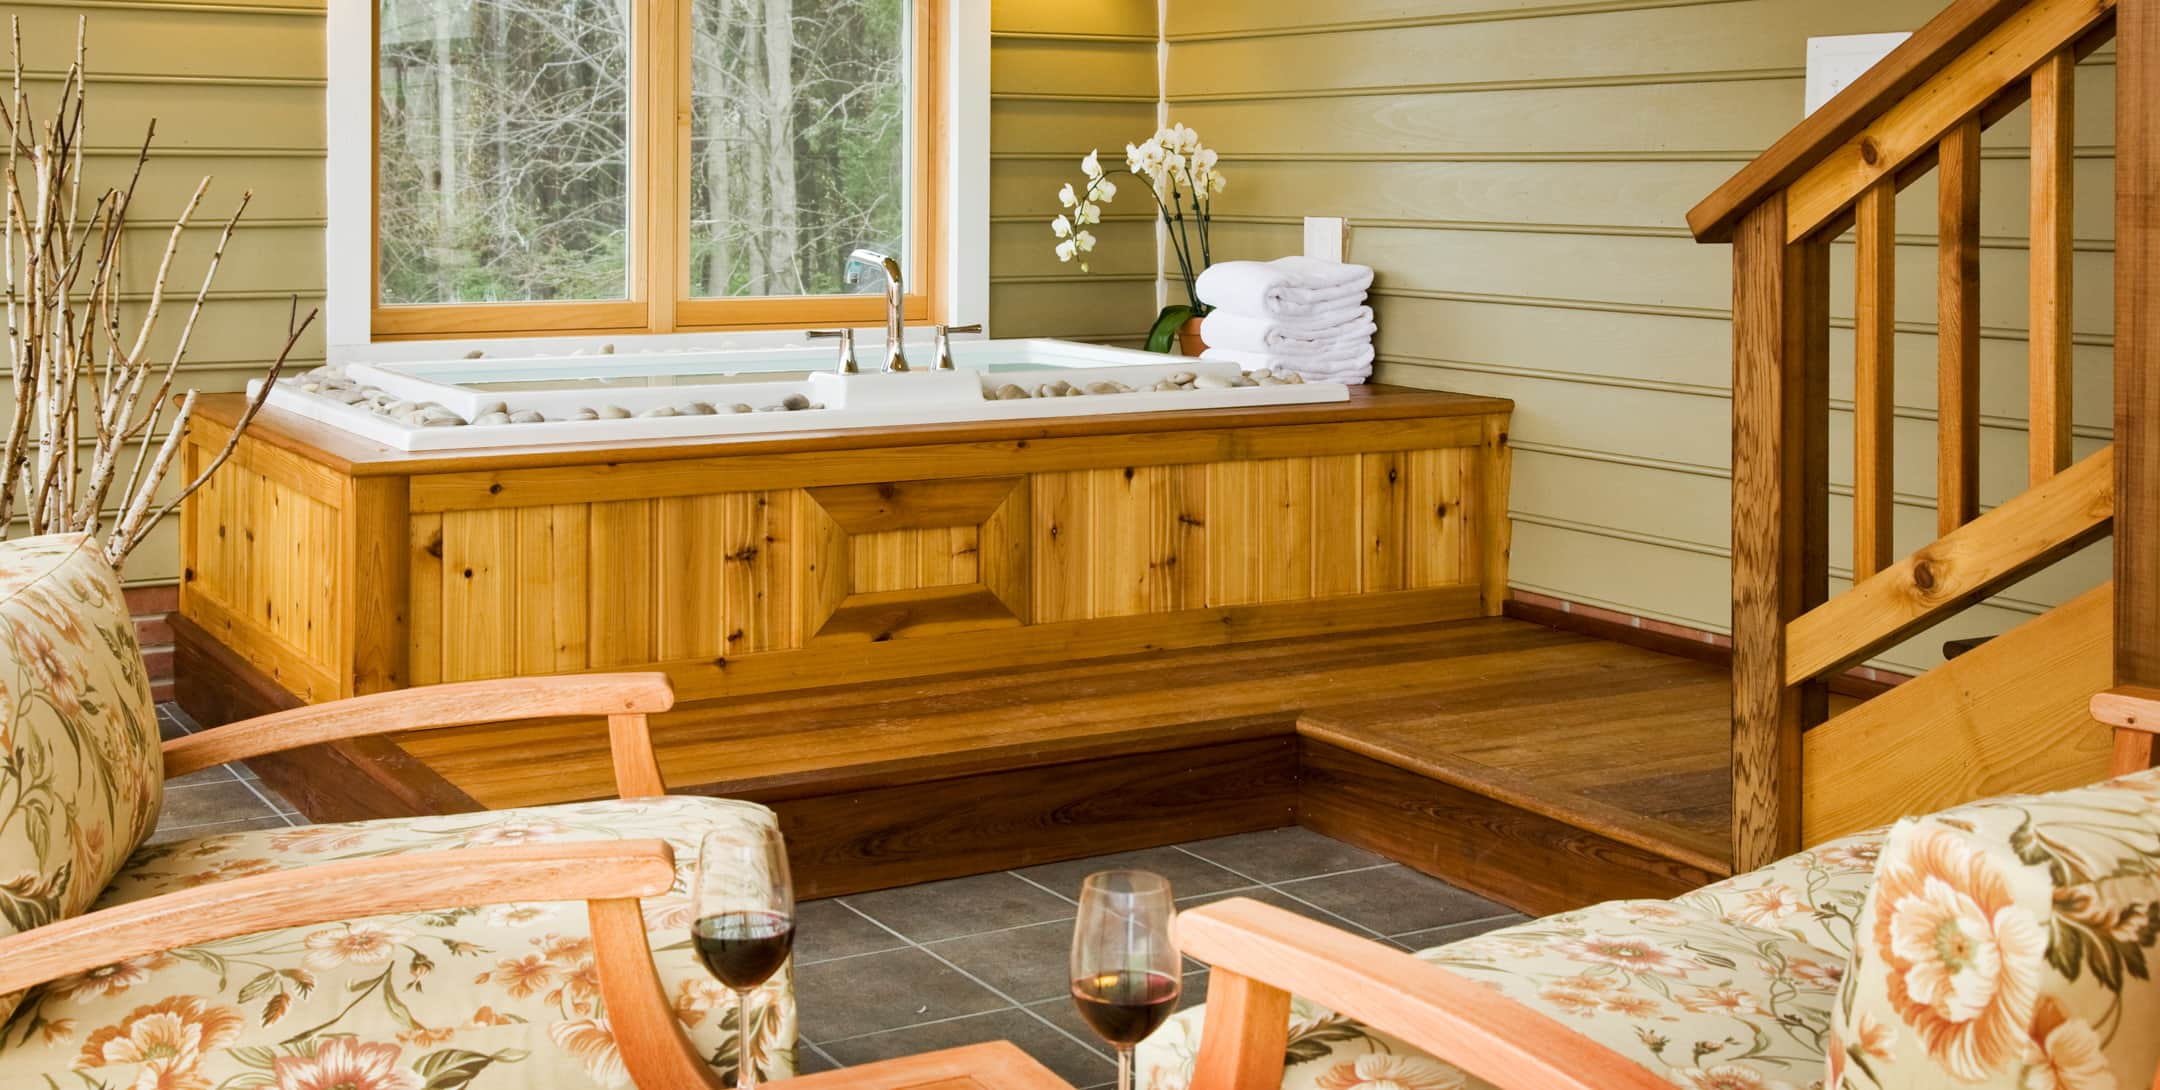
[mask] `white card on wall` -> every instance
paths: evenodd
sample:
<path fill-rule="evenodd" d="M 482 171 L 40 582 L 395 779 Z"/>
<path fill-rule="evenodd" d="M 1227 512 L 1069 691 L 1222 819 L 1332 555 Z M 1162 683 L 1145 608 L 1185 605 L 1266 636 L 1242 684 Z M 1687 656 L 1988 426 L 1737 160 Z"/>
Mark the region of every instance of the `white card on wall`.
<path fill-rule="evenodd" d="M 1910 33 L 1882 33 L 1810 38 L 1807 45 L 1806 114 L 1814 113 L 1910 37 Z"/>
<path fill-rule="evenodd" d="M 1340 262 L 1346 259 L 1346 220 L 1338 217 L 1309 217 L 1304 217 L 1304 256 L 1330 261 Z"/>

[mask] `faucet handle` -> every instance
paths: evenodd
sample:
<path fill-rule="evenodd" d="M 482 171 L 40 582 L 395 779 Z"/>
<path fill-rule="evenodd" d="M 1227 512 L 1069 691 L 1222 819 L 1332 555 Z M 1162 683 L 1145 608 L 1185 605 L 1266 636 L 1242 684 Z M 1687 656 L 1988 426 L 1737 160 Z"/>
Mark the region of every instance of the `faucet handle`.
<path fill-rule="evenodd" d="M 934 327 L 935 370 L 949 371 L 957 369 L 951 354 L 949 333 L 981 333 L 983 328 L 980 322 L 962 326 L 950 326 L 941 323 Z"/>
<path fill-rule="evenodd" d="M 840 357 L 837 373 L 846 374 L 854 374 L 859 372 L 854 342 L 854 331 L 851 327 L 835 330 L 811 330 L 805 335 L 812 339 L 839 339 Z"/>

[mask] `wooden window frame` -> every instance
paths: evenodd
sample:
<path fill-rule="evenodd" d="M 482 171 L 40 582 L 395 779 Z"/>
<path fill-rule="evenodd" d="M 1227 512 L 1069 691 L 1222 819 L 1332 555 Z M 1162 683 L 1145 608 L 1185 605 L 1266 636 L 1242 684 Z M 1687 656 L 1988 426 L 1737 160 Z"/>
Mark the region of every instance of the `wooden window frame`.
<path fill-rule="evenodd" d="M 631 22 L 632 63 L 628 296 L 619 300 L 384 305 L 380 294 L 380 6 L 370 4 L 369 267 L 370 334 L 373 341 L 497 338 L 530 335 L 626 335 L 798 329 L 820 326 L 866 326 L 884 321 L 882 294 L 692 298 L 689 290 L 690 190 L 688 183 L 693 106 L 689 21 L 693 0 L 633 0 Z M 925 323 L 946 312 L 939 292 L 947 277 L 944 230 L 946 139 L 942 42 L 948 0 L 911 0 L 908 248 L 904 310 L 907 322 Z"/>

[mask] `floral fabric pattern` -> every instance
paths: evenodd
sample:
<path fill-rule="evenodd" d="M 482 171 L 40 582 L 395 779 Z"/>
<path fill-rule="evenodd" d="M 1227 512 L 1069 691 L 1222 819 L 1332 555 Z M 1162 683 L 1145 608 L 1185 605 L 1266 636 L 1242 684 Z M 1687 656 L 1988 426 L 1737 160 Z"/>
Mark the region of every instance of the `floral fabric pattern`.
<path fill-rule="evenodd" d="M 1500 930 L 1416 955 L 1558 1020 L 1682 1086 L 1702 1090 L 1793 1090 L 1820 1085 L 1828 1024 L 1842 980 L 1843 955 L 1806 943 L 1789 931 L 1719 915 L 1700 904 L 1624 900 Z M 1486 1083 L 1383 1033 L 1299 999 L 1294 1001 L 1285 1086 L 1291 1090 L 1488 1089 Z M 1139 1071 L 1148 1090 L 1181 1090 L 1188 1084 L 1199 1041 L 1203 1013 L 1192 1009 L 1173 1017 L 1168 1027 L 1141 1046 Z"/>
<path fill-rule="evenodd" d="M 1863 914 L 1849 982 L 1833 1023 L 1829 1084 L 1836 1090 L 1921 1086 L 2023 1090 L 2134 1090 L 2147 1085 L 2160 1057 L 2160 990 L 2151 975 L 2160 931 L 2160 770 L 2070 792 L 1989 800 L 1900 824 L 1891 832 Z"/>
<path fill-rule="evenodd" d="M 1886 833 L 1880 829 L 1820 844 L 1769 865 L 1702 888 L 1676 899 L 1677 903 L 1753 925 L 1780 930 L 1812 946 L 1835 953 L 1840 964 L 1850 955 L 1862 906 L 1871 887 Z"/>
<path fill-rule="evenodd" d="M 2160 941 L 2160 769 L 2073 791 L 1989 800 L 1823 845 L 1668 902 L 1615 902 L 1508 928 L 1417 955 L 1551 1016 L 1688 1090 L 2142 1090 L 2160 1059 L 2160 986 L 2152 979 Z M 1490 1090 L 1488 1084 L 1383 1033 L 1299 999 L 1293 1001 L 1285 1090 Z M 1145 1090 L 1184 1090 L 1199 1046 L 1204 1011 L 1182 1010 L 1140 1048 L 1140 1076 Z"/>
<path fill-rule="evenodd" d="M 487 905 L 280 929 L 137 958 L 45 985 L 0 1031 L 0 1090 L 64 1087 L 163 1090 L 506 1090 L 524 1087 L 631 1086 L 600 995 L 584 905 L 552 902 Z M 520 843 L 659 838 L 675 847 L 678 877 L 670 895 L 645 901 L 644 912 L 661 981 L 695 1047 L 723 1074 L 733 1073 L 741 1044 L 735 1000 L 698 962 L 690 943 L 690 882 L 701 833 L 733 822 L 771 823 L 771 812 L 755 804 L 706 798 L 666 797 L 484 813 L 230 833 L 137 850 L 96 908 L 239 876 L 356 859 Z M 769 1079 L 793 1073 L 796 1020 L 790 966 L 753 995 L 753 1009 L 763 1014 L 750 1054 Z"/>
<path fill-rule="evenodd" d="M 148 679 L 116 574 L 87 535 L 60 535 L 0 543 L 0 699 L 6 707 L 0 722 L 0 935 L 17 933 L 80 914 L 87 909 L 154 826 L 162 800 L 162 758 Z M 0 1021 L 17 1008 L 21 995 L 0 995 Z"/>

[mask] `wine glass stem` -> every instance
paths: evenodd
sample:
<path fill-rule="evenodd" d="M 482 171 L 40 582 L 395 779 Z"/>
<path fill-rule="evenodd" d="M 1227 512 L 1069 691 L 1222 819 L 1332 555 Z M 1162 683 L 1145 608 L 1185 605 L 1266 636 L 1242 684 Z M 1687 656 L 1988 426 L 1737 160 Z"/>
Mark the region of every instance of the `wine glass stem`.
<path fill-rule="evenodd" d="M 1133 1073 L 1132 1069 L 1134 1051 L 1131 1046 L 1122 1046 L 1117 1049 L 1118 1063 L 1118 1090 L 1132 1090 L 1133 1082 Z"/>
<path fill-rule="evenodd" d="M 750 1000 L 751 992 L 744 990 L 735 992 L 738 1004 L 738 1024 L 740 1035 L 738 1046 L 738 1071 L 737 1090 L 756 1090 L 758 1076 L 753 1054 L 754 1045 L 761 1026 L 753 1022 L 753 1008 Z"/>

